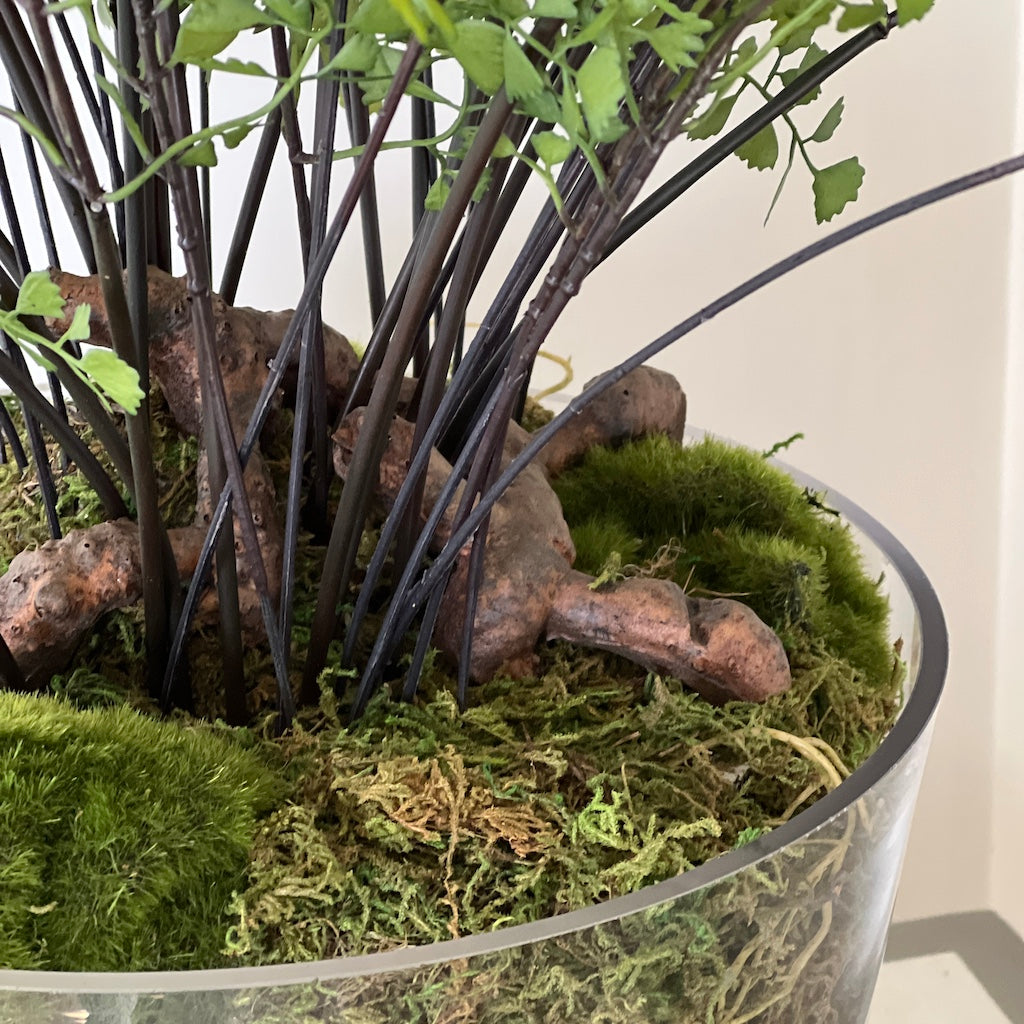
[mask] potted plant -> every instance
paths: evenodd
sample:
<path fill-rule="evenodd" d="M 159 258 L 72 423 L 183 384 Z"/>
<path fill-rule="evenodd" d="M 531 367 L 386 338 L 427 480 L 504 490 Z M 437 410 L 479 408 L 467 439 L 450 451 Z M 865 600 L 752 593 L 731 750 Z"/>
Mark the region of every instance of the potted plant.
<path fill-rule="evenodd" d="M 675 382 L 640 367 L 656 351 L 778 275 L 872 225 L 1017 167 L 1012 161 L 848 228 L 741 286 L 611 370 L 533 434 L 521 428 L 533 364 L 559 313 L 597 264 L 661 207 L 734 151 L 755 167 L 778 160 L 776 119 L 810 98 L 844 62 L 932 6 L 808 0 L 675 4 L 320 2 L 293 0 L 43 4 L 0 7 L 0 46 L 15 105 L 2 111 L 22 131 L 29 189 L 19 196 L 0 166 L 10 234 L 0 239 L 1 375 L 17 401 L 3 407 L 4 458 L 34 467 L 33 498 L 52 540 L 40 544 L 20 518 L 0 588 L 0 670 L 9 691 L 53 689 L 80 704 L 7 695 L 3 730 L 8 842 L 1 973 L 13 1020 L 89 1013 L 114 1019 L 385 1020 L 397 1004 L 410 1019 L 719 1019 L 861 1019 L 879 958 L 908 812 L 945 659 L 940 613 L 909 555 L 865 516 L 859 524 L 906 586 L 912 614 L 894 636 L 926 640 L 924 660 L 909 658 L 914 689 L 883 750 L 866 757 L 897 713 L 901 667 L 884 640 L 885 605 L 814 484 L 790 487 L 757 457 L 709 444 L 678 448 L 686 404 Z M 306 282 L 293 313 L 269 313 L 234 305 L 272 159 L 288 157 Z M 673 491 L 687 537 L 643 541 L 633 523 L 564 523 L 561 506 L 623 489 L 631 458 L 675 481 L 687 472 L 716 494 L 740 480 L 732 506 Z M 723 825 L 671 780 L 673 737 L 685 718 L 698 723 L 686 756 L 720 794 L 755 793 L 777 772 L 765 825 L 732 818 L 721 857 L 680 875 Z M 358 207 L 374 330 L 361 357 L 320 316 L 328 270 Z M 416 226 L 401 272 L 390 284 L 382 272 L 375 159 L 395 143 L 410 149 Z M 473 340 L 465 346 L 467 304 L 532 175 L 550 194 Z M 254 154 L 231 244 L 214 288 L 209 183 L 220 152 L 244 145 Z M 828 221 L 856 196 L 862 173 L 856 159 L 817 169 L 810 158 L 817 218 Z M 666 144 L 681 134 L 716 141 L 650 200 L 635 200 Z M 848 755 L 791 724 L 842 717 L 834 680 L 844 672 L 869 692 L 843 727 Z M 300 966 L 54 978 L 46 968 L 97 971 L 274 963 L 342 949 L 367 955 Z M 253 82 L 244 113 L 213 120 L 209 98 L 232 75 Z M 767 540 L 732 530 L 738 503 L 772 508 Z M 835 133 L 843 108 L 833 104 L 804 138 L 795 129 L 789 159 Z M 651 741 L 657 778 L 630 777 L 618 748 Z M 60 203 L 81 254 L 63 270 L 49 211 Z M 720 592 L 757 571 L 764 616 Z M 654 434 L 612 471 L 588 451 Z M 657 562 L 694 571 L 702 594 L 652 577 Z M 858 33 L 829 55 L 814 40 L 831 23 Z M 22 229 L 33 209 L 48 269 L 38 269 Z M 741 93 L 763 95 L 764 106 L 725 132 Z M 430 870 L 413 887 L 398 868 L 415 846 Z M 690 808 L 678 821 L 650 812 L 655 791 Z M 352 170 L 331 213 L 331 167 L 342 156 Z M 798 701 L 786 698 L 797 667 L 821 674 Z M 125 703 L 191 716 L 187 727 L 141 716 Z M 538 787 L 544 758 L 576 802 Z M 582 907 L 597 904 L 527 924 L 523 906 Z M 596 657 L 537 647 L 552 638 L 612 654 Z M 845 663 L 825 641 L 858 645 L 870 620 L 873 638 Z M 262 59 L 236 57 L 231 44 L 252 35 Z M 600 851 L 592 875 L 576 874 L 581 849 Z M 452 63 L 462 69 L 454 92 L 433 78 Z M 26 355 L 49 377 L 50 400 L 27 371 Z M 589 529 L 590 573 L 571 564 Z M 373 839 L 385 853 L 352 860 L 354 845 Z M 752 722 L 752 706 L 779 708 L 782 720 Z M 557 731 L 570 734 L 571 755 L 547 742 Z M 310 140 L 299 100 L 315 106 Z M 393 127 L 408 105 L 412 130 Z"/>

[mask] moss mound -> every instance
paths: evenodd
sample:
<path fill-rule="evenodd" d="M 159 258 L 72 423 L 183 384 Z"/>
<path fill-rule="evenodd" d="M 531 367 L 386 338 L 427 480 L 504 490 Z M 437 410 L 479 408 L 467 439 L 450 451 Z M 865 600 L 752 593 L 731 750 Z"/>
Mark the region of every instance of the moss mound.
<path fill-rule="evenodd" d="M 243 879 L 257 816 L 279 801 L 284 787 L 262 759 L 226 734 L 147 718 L 125 708 L 82 711 L 58 699 L 0 693 L 0 966 L 15 969 L 98 970 L 180 969 L 213 965 L 219 960 L 231 894 Z"/>
<path fill-rule="evenodd" d="M 869 685 L 888 679 L 893 655 L 886 635 L 887 605 L 876 581 L 866 577 L 850 531 L 817 495 L 808 493 L 757 453 L 709 438 L 684 447 L 659 437 L 615 449 L 595 448 L 579 467 L 564 474 L 554 483 L 578 548 L 577 567 L 597 575 L 617 554 L 620 561 L 662 561 L 662 571 L 692 593 L 736 595 L 779 633 L 790 652 L 815 644 L 848 661 Z"/>

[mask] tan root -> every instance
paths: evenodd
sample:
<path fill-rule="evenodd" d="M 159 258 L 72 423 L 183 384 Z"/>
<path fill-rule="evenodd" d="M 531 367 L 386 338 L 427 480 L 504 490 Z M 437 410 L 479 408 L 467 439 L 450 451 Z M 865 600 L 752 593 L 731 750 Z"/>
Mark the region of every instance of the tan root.
<path fill-rule="evenodd" d="M 643 367 L 632 372 L 566 426 L 519 477 L 492 510 L 483 580 L 475 613 L 470 675 L 481 681 L 502 670 L 524 674 L 534 667 L 538 642 L 558 638 L 619 653 L 652 670 L 678 676 L 710 700 L 762 700 L 790 686 L 789 666 L 779 640 L 748 608 L 734 601 L 690 599 L 674 583 L 638 577 L 593 589 L 593 579 L 572 569 L 575 551 L 550 479 L 596 444 L 614 444 L 655 432 L 681 438 L 685 419 L 685 397 L 674 377 Z M 131 523 L 120 521 L 91 528 L 17 557 L 0 583 L 0 629 L 29 681 L 39 684 L 64 664 L 81 638 L 104 612 L 137 602 L 141 592 L 137 531 Z M 196 351 L 184 281 L 150 271 L 150 364 L 181 430 L 201 437 L 202 412 Z M 250 417 L 291 316 L 232 307 L 215 297 L 216 341 L 233 428 L 239 436 Z M 246 470 L 249 500 L 272 587 L 279 586 L 282 540 L 278 503 L 269 472 L 257 448 Z M 468 552 L 463 552 L 448 583 L 434 642 L 451 656 L 460 650 L 466 602 Z M 96 279 L 52 273 L 67 301 L 64 320 L 51 325 L 61 331 L 81 303 L 89 302 L 94 343 L 109 343 L 104 307 Z M 376 490 L 386 505 L 392 503 L 406 476 L 413 428 L 407 421 L 395 419 Z M 203 452 L 198 469 L 196 527 L 171 532 L 181 575 L 190 577 L 212 507 Z M 357 358 L 341 334 L 324 328 L 331 413 L 341 408 L 357 368 Z M 340 424 L 335 436 L 335 468 L 344 478 L 363 421 L 359 409 Z M 239 598 L 246 627 L 259 630 L 259 604 L 245 568 L 247 554 L 240 546 Z M 452 467 L 434 450 L 428 470 L 423 508 L 432 508 Z M 513 423 L 503 455 L 505 465 L 528 443 L 529 435 Z M 453 505 L 433 536 L 436 551 L 450 536 Z M 293 370 L 280 401 L 295 387 Z"/>
<path fill-rule="evenodd" d="M 481 681 L 501 670 L 520 675 L 533 667 L 540 639 L 561 639 L 618 653 L 652 670 L 676 676 L 716 704 L 732 699 L 758 701 L 787 690 L 791 682 L 788 662 L 779 639 L 748 607 L 727 599 L 707 600 L 687 597 L 677 585 L 668 581 L 636 578 L 591 590 L 593 579 L 572 569 L 574 554 L 571 538 L 543 465 L 534 462 L 516 480 L 492 511 L 483 575 L 474 621 L 470 676 Z M 460 650 L 466 603 L 468 552 L 463 552 L 446 590 L 434 640 L 443 651 L 455 658 Z M 412 424 L 396 419 L 378 479 L 378 493 L 387 505 L 393 502 L 406 473 L 412 442 Z M 363 420 L 358 409 L 336 431 L 335 469 L 344 477 Z M 428 469 L 421 521 L 437 500 L 451 467 L 435 450 Z M 457 495 L 433 537 L 435 552 L 448 539 Z M 505 453 L 506 463 L 522 449 L 527 435 L 513 427 Z M 577 443 L 571 440 L 557 449 L 556 465 L 566 464 Z M 645 371 L 639 378 L 648 383 L 658 371 Z M 650 394 L 646 382 L 635 393 Z M 584 422 L 580 433 L 593 429 Z"/>
<path fill-rule="evenodd" d="M 201 438 L 202 409 L 198 361 L 185 281 L 150 267 L 149 278 L 150 371 L 156 376 L 176 423 L 183 432 Z M 217 350 L 232 428 L 239 440 L 248 423 L 291 318 L 291 311 L 267 312 L 227 305 L 218 295 L 213 298 Z M 259 450 L 255 448 L 246 467 L 245 476 L 253 520 L 274 600 L 279 590 L 283 539 L 274 486 Z M 109 330 L 102 294 L 95 277 L 82 277 L 55 271 L 50 274 L 66 299 L 63 320 L 50 322 L 56 331 L 65 329 L 79 304 L 89 303 L 91 339 L 94 343 L 110 345 Z M 325 326 L 324 341 L 329 412 L 336 415 L 347 393 L 359 361 L 345 337 Z M 246 629 L 258 634 L 263 627 L 259 598 L 250 577 L 244 544 L 238 539 L 240 612 Z M 196 523 L 207 524 L 213 508 L 208 484 L 206 452 L 202 451 L 198 473 Z M 296 374 L 294 358 L 277 402 L 294 396 Z"/>
<path fill-rule="evenodd" d="M 30 686 L 44 686 L 54 670 L 67 662 L 82 638 L 103 613 L 135 604 L 142 596 L 141 561 L 137 526 L 129 520 L 118 520 L 71 532 L 61 540 L 45 542 L 38 550 L 22 552 L 13 559 L 7 572 L 0 578 L 0 631 Z M 170 530 L 170 540 L 180 575 L 187 578 L 192 576 L 206 532 L 198 527 Z"/>

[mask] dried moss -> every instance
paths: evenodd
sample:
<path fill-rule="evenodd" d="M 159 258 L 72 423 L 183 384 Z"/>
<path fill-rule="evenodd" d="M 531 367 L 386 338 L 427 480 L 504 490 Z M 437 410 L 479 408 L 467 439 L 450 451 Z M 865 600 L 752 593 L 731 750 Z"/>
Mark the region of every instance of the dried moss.
<path fill-rule="evenodd" d="M 741 844 L 791 816 L 829 788 L 820 767 L 770 732 L 825 736 L 850 768 L 872 749 L 896 706 L 896 682 L 869 700 L 856 697 L 856 673 L 827 655 L 804 653 L 792 692 L 763 706 L 735 704 L 715 709 L 671 680 L 639 674 L 633 665 L 605 656 L 586 656 L 561 647 L 546 651 L 547 671 L 536 680 L 497 680 L 480 690 L 477 703 L 461 717 L 446 687 L 415 706 L 378 698 L 358 725 L 348 730 L 326 721 L 316 733 L 300 732 L 283 742 L 300 781 L 291 805 L 269 817 L 255 839 L 250 886 L 237 902 L 238 924 L 231 936 L 231 953 L 242 962 L 278 962 L 343 955 L 433 941 L 533 920 L 623 894 L 673 875 Z"/>
<path fill-rule="evenodd" d="M 759 456 L 708 441 L 685 449 L 659 440 L 593 453 L 584 465 L 558 482 L 584 567 L 595 573 L 617 553 L 621 572 L 667 572 L 692 589 L 742 594 L 779 630 L 787 646 L 796 679 L 792 691 L 763 705 L 710 706 L 672 680 L 645 674 L 624 660 L 551 646 L 543 654 L 543 671 L 533 680 L 498 679 L 477 691 L 472 708 L 459 716 L 447 680 L 435 667 L 421 702 L 410 706 L 379 697 L 359 724 L 344 730 L 331 714 L 286 742 L 286 754 L 303 780 L 291 806 L 268 819 L 254 846 L 250 888 L 239 898 L 230 952 L 242 962 L 268 962 L 353 954 L 522 923 L 632 891 L 715 857 L 791 817 L 831 785 L 821 763 L 779 737 L 817 737 L 849 771 L 873 751 L 899 706 L 901 670 L 885 634 L 887 612 L 876 581 L 865 579 L 846 527 Z M 851 657 L 843 657 L 850 632 L 857 634 Z"/>

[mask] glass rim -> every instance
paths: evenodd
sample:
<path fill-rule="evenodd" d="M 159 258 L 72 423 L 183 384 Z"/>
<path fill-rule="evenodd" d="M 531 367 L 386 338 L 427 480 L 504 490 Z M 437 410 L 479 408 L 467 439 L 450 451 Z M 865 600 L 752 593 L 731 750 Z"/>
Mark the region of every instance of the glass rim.
<path fill-rule="evenodd" d="M 811 476 L 783 462 L 771 460 L 799 484 L 818 492 L 827 492 L 830 505 L 885 555 L 913 599 L 921 629 L 921 661 L 910 695 L 897 720 L 876 751 L 841 784 L 787 822 L 738 849 L 727 852 L 681 874 L 635 892 L 566 913 L 515 926 L 424 945 L 403 947 L 383 952 L 302 963 L 173 971 L 119 972 L 0 971 L 0 990 L 73 994 L 135 994 L 254 989 L 408 971 L 458 959 L 466 959 L 547 940 L 613 922 L 680 898 L 738 873 L 812 833 L 861 798 L 901 761 L 927 729 L 941 697 L 948 661 L 948 640 L 943 612 L 932 585 L 916 560 L 892 533 L 857 504 Z M 711 436 L 688 428 L 688 436 Z"/>

